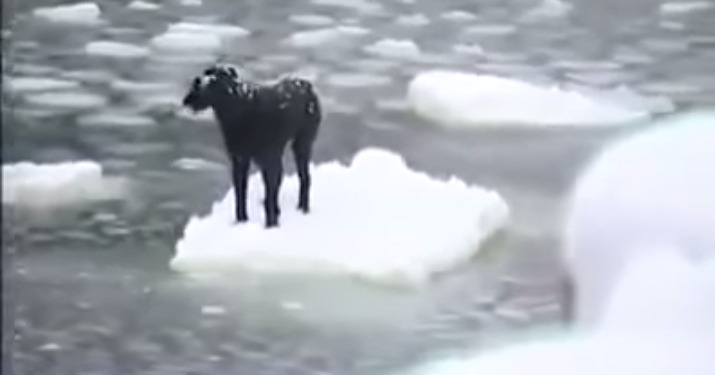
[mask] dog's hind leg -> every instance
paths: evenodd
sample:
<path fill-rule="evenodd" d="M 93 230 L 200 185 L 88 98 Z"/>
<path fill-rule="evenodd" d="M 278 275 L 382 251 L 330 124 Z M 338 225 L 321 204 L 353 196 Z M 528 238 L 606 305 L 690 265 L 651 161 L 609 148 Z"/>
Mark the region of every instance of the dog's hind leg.
<path fill-rule="evenodd" d="M 306 135 L 295 139 L 292 143 L 292 149 L 296 165 L 297 172 L 299 179 L 299 194 L 298 209 L 305 213 L 310 212 L 310 199 L 311 177 L 309 168 L 309 164 L 312 157 L 312 151 L 314 136 L 310 135 Z"/>
<path fill-rule="evenodd" d="M 248 175 L 250 164 L 250 158 L 239 156 L 232 156 L 231 160 L 232 166 L 232 176 L 234 188 L 235 202 L 235 218 L 237 222 L 244 222 L 248 220 L 247 209 L 247 191 Z"/>
<path fill-rule="evenodd" d="M 270 152 L 259 161 L 262 176 L 265 188 L 265 198 L 264 202 L 265 218 L 265 225 L 269 228 L 278 226 L 279 222 L 280 209 L 279 204 L 279 194 L 283 176 L 283 168 L 281 154 L 280 152 Z"/>

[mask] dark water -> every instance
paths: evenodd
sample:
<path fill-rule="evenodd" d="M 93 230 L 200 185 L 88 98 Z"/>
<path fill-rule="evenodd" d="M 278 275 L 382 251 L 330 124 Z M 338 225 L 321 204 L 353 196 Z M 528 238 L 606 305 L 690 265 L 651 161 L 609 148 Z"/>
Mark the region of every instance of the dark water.
<path fill-rule="evenodd" d="M 124 1 L 101 1 L 105 23 L 93 26 L 55 25 L 29 16 L 33 8 L 62 2 L 27 0 L 3 3 L 3 76 L 67 76 L 82 80 L 87 90 L 109 100 L 102 108 L 68 110 L 34 105 L 24 96 L 3 92 L 3 162 L 30 160 L 41 162 L 84 158 L 99 161 L 109 173 L 131 181 L 131 193 L 119 199 L 37 213 L 4 205 L 3 244 L 4 371 L 13 374 L 371 374 L 397 371 L 432 356 L 470 346 L 487 345 L 526 328 L 555 322 L 560 312 L 555 285 L 561 274 L 555 255 L 559 202 L 578 169 L 601 143 L 625 129 L 514 129 L 444 130 L 398 108 L 382 105 L 403 98 L 406 84 L 413 73 L 432 67 L 456 68 L 600 88 L 625 84 L 640 93 L 665 96 L 681 108 L 715 103 L 713 9 L 674 15 L 661 14 L 656 0 L 574 0 L 572 14 L 540 22 L 524 22 L 517 19 L 537 3 L 525 0 L 433 1 L 344 1 L 361 7 L 324 6 L 304 0 L 207 0 L 199 8 L 168 1 L 156 11 L 129 11 Z M 182 85 L 201 63 L 171 62 L 155 58 L 119 59 L 85 56 L 83 45 L 92 40 L 116 40 L 142 45 L 178 20 L 209 20 L 246 27 L 253 35 L 237 40 L 225 49 L 226 59 L 240 63 L 253 77 L 265 78 L 296 70 L 317 71 L 320 90 L 328 100 L 326 124 L 316 146 L 316 160 L 348 159 L 363 146 L 381 146 L 401 153 L 411 166 L 438 176 L 454 174 L 469 182 L 497 188 L 511 205 L 515 216 L 513 225 L 472 262 L 420 290 L 395 290 L 352 281 L 297 278 L 242 278 L 195 281 L 171 273 L 166 265 L 189 217 L 206 211 L 230 187 L 225 169 L 186 171 L 172 165 L 178 158 L 200 158 L 226 165 L 213 123 L 178 117 L 164 98 L 175 90 L 127 92 L 111 84 L 119 80 L 159 82 Z M 337 22 L 361 26 L 373 32 L 358 42 L 342 42 L 311 49 L 290 48 L 282 41 L 297 30 L 311 28 L 286 21 L 297 14 L 322 14 Z M 384 61 L 362 53 L 359 46 L 384 37 L 414 39 L 426 56 L 408 63 Z M 119 108 L 150 118 L 152 126 L 86 126 L 82 121 L 90 114 Z M 388 84 L 353 88 L 332 84 L 337 73 L 370 73 Z M 488 51 L 486 59 L 455 54 L 451 48 L 456 43 L 477 43 Z M 424 14 L 431 22 L 422 26 L 404 26 L 395 22 L 397 15 Z M 514 26 L 514 33 L 486 36 L 473 31 L 481 25 Z M 455 9 L 470 12 L 477 17 L 458 21 L 442 15 Z"/>

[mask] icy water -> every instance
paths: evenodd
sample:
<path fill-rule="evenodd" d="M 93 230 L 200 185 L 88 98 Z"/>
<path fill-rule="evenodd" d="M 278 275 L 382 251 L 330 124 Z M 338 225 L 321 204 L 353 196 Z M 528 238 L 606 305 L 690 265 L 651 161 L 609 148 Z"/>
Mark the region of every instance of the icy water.
<path fill-rule="evenodd" d="M 715 103 L 713 2 L 662 5 L 656 0 L 573 0 L 570 13 L 548 6 L 534 13 L 540 2 L 524 0 L 303 0 L 166 2 L 156 9 L 128 9 L 126 0 L 99 2 L 102 12 L 99 22 L 59 23 L 32 16 L 32 9 L 62 2 L 27 0 L 3 3 L 3 162 L 90 159 L 101 162 L 107 172 L 130 181 L 132 191 L 122 199 L 39 213 L 3 207 L 3 297 L 4 319 L 3 372 L 13 374 L 389 374 L 454 349 L 490 345 L 524 329 L 558 321 L 560 307 L 555 284 L 562 274 L 555 256 L 559 202 L 579 167 L 601 143 L 625 129 L 539 128 L 448 130 L 419 119 L 404 109 L 405 85 L 414 73 L 437 66 L 596 89 L 612 88 L 623 84 L 638 93 L 669 98 L 679 108 Z M 218 132 L 211 120 L 176 114 L 176 96 L 193 73 L 214 57 L 197 46 L 166 52 L 149 42 L 169 25 L 181 21 L 236 25 L 251 31 L 247 36 L 234 29 L 222 51 L 226 60 L 238 63 L 254 78 L 271 78 L 293 70 L 313 75 L 326 101 L 327 118 L 316 147 L 316 161 L 347 160 L 363 146 L 381 146 L 401 153 L 412 167 L 440 176 L 456 175 L 470 182 L 498 189 L 514 209 L 514 224 L 469 264 L 418 290 L 391 289 L 359 282 L 297 278 L 218 279 L 200 282 L 173 274 L 166 265 L 189 216 L 205 212 L 230 187 Z M 421 53 L 371 54 L 363 48 L 383 38 L 413 40 Z M 7 77 L 52 77 L 42 90 L 26 85 L 9 93 Z M 297 32 L 346 25 L 339 37 L 327 32 L 311 38 Z M 181 158 L 203 159 L 209 167 L 182 170 Z M 98 40 L 128 43 L 138 47 L 119 49 L 86 44 Z M 42 95 L 47 92 L 70 92 L 66 95 Z M 485 53 L 474 53 L 476 43 Z"/>

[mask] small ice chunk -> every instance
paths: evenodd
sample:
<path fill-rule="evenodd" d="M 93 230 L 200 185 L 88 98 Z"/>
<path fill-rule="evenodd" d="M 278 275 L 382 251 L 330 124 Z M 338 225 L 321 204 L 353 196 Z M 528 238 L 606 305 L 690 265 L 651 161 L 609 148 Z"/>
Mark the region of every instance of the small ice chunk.
<path fill-rule="evenodd" d="M 418 58 L 421 53 L 419 47 L 414 41 L 410 40 L 386 39 L 382 39 L 363 48 L 368 53 L 385 58 L 404 60 L 410 60 Z"/>
<path fill-rule="evenodd" d="M 160 9 L 160 5 L 150 2 L 142 0 L 134 0 L 127 5 L 127 8 L 135 10 L 155 10 Z"/>
<path fill-rule="evenodd" d="M 312 0 L 312 3 L 316 5 L 328 6 L 351 9 L 361 13 L 368 14 L 375 14 L 380 12 L 384 9 L 379 3 L 368 0 Z"/>
<path fill-rule="evenodd" d="M 247 201 L 250 222 L 235 225 L 233 191 L 228 191 L 224 199 L 216 203 L 207 217 L 191 217 L 176 247 L 176 254 L 170 264 L 172 269 L 190 274 L 232 273 L 249 271 L 265 274 L 316 274 L 353 276 L 380 283 L 414 286 L 428 282 L 434 274 L 447 271 L 471 258 L 485 240 L 507 224 L 510 216 L 508 205 L 497 192 L 466 183 L 456 178 L 443 181 L 410 169 L 399 155 L 383 150 L 370 148 L 361 150 L 347 167 L 335 161 L 312 167 L 312 213 L 305 215 L 294 208 L 298 192 L 298 179 L 296 175 L 286 176 L 281 189 L 280 203 L 282 208 L 281 225 L 278 229 L 265 229 L 263 222 L 263 185 L 258 174 L 250 176 Z"/>
<path fill-rule="evenodd" d="M 541 0 L 541 3 L 528 11 L 521 16 L 521 20 L 527 21 L 548 20 L 555 18 L 562 17 L 569 14 L 573 10 L 573 5 L 562 0 Z"/>
<path fill-rule="evenodd" d="M 453 46 L 453 50 L 457 53 L 467 55 L 475 55 L 480 56 L 484 55 L 484 50 L 479 44 L 473 43 L 475 44 L 458 44 Z"/>
<path fill-rule="evenodd" d="M 321 47 L 327 44 L 339 43 L 348 37 L 357 37 L 367 35 L 370 31 L 361 27 L 351 26 L 344 26 L 340 26 L 324 28 L 312 30 L 301 31 L 294 33 L 285 39 L 285 43 L 298 48 L 312 48 Z"/>
<path fill-rule="evenodd" d="M 713 7 L 715 5 L 709 1 L 684 1 L 682 2 L 666 2 L 661 4 L 659 8 L 660 13 L 664 15 L 678 15 L 691 13 L 708 9 Z"/>
<path fill-rule="evenodd" d="M 81 110 L 102 107 L 107 104 L 107 99 L 101 95 L 80 91 L 60 91 L 56 92 L 46 92 L 35 94 L 35 93 L 27 95 L 24 99 L 29 103 L 36 106 L 42 106 L 60 108 Z"/>
<path fill-rule="evenodd" d="M 326 84 L 338 87 L 351 88 L 359 88 L 381 86 L 388 85 L 393 82 L 389 76 L 364 73 L 335 73 L 327 76 L 326 80 Z"/>
<path fill-rule="evenodd" d="M 52 351 L 52 352 L 61 350 L 62 348 L 59 344 L 50 342 L 50 343 L 43 344 L 43 345 L 38 348 L 38 351 L 44 351 L 48 352 Z"/>
<path fill-rule="evenodd" d="M 395 21 L 398 25 L 407 26 L 423 26 L 430 23 L 430 19 L 423 14 L 419 13 L 414 13 L 416 14 L 400 15 L 398 16 Z"/>
<path fill-rule="evenodd" d="M 442 14 L 442 18 L 450 21 L 459 22 L 466 22 L 475 20 L 478 18 L 472 13 L 460 10 L 451 10 L 453 11 L 448 11 Z"/>
<path fill-rule="evenodd" d="M 129 93 L 146 94 L 173 91 L 175 88 L 175 84 L 162 82 L 144 82 L 124 80 L 116 80 L 110 83 L 111 88 L 116 91 Z"/>
<path fill-rule="evenodd" d="M 216 306 L 208 305 L 206 306 L 202 306 L 201 309 L 201 314 L 204 315 L 224 315 L 227 313 L 227 309 L 225 307 L 221 306 Z"/>
<path fill-rule="evenodd" d="M 3 204 L 36 207 L 49 207 L 110 198 L 118 196 L 122 191 L 121 185 L 114 184 L 103 175 L 102 167 L 98 163 L 91 161 L 71 161 L 48 164 L 38 164 L 30 162 L 23 162 L 3 165 L 2 174 L 3 179 L 2 184 L 3 189 L 2 200 Z"/>
<path fill-rule="evenodd" d="M 191 7 L 197 7 L 203 5 L 203 1 L 201 0 L 179 0 L 179 3 L 184 6 Z"/>
<path fill-rule="evenodd" d="M 85 51 L 88 55 L 118 58 L 125 58 L 129 59 L 134 58 L 140 58 L 148 56 L 151 52 L 148 48 L 131 44 L 112 41 L 94 41 L 88 43 L 85 47 Z"/>
<path fill-rule="evenodd" d="M 84 24 L 97 24 L 100 20 L 101 14 L 101 10 L 97 4 L 92 2 L 82 2 L 80 3 L 36 8 L 33 12 L 33 16 L 53 22 L 61 23 Z"/>
<path fill-rule="evenodd" d="M 78 88 L 79 87 L 79 83 L 75 81 L 43 77 L 11 77 L 5 79 L 4 82 L 8 91 L 12 93 L 20 93 L 40 91 L 63 90 Z"/>
<path fill-rule="evenodd" d="M 85 115 L 78 119 L 78 124 L 83 126 L 94 127 L 147 127 L 156 125 L 155 120 L 150 117 L 132 113 L 128 111 L 123 112 L 121 111 L 113 110 L 107 112 Z"/>
<path fill-rule="evenodd" d="M 568 91 L 555 87 L 537 86 L 524 81 L 488 75 L 478 75 L 460 72 L 438 70 L 417 74 L 409 84 L 407 97 L 413 110 L 418 115 L 447 126 L 475 126 L 505 124 L 510 125 L 562 126 L 609 125 L 628 123 L 649 118 L 651 111 L 632 97 L 626 98 L 626 93 L 620 92 L 617 100 L 612 93 L 603 96 L 611 99 L 598 98 L 578 92 Z"/>
<path fill-rule="evenodd" d="M 299 14 L 295 15 L 291 15 L 288 19 L 292 22 L 299 25 L 312 26 L 328 26 L 334 24 L 335 20 L 332 18 L 324 15 L 314 14 Z"/>
<path fill-rule="evenodd" d="M 469 35 L 486 36 L 495 36 L 493 37 L 503 36 L 516 33 L 517 27 L 511 24 L 484 24 L 482 25 L 477 25 L 468 27 L 465 31 L 465 34 Z"/>
<path fill-rule="evenodd" d="M 175 52 L 180 52 L 190 55 L 193 53 L 211 52 L 219 50 L 222 46 L 223 41 L 248 36 L 251 32 L 239 26 L 216 24 L 215 25 L 184 22 L 179 22 L 169 26 L 165 32 L 152 38 L 151 45 L 157 49 Z"/>
<path fill-rule="evenodd" d="M 304 309 L 304 305 L 300 302 L 296 301 L 282 301 L 281 303 L 281 307 L 286 310 L 291 311 L 299 311 Z"/>
<path fill-rule="evenodd" d="M 173 167 L 186 170 L 226 170 L 225 166 L 219 163 L 204 159 L 200 158 L 190 158 L 182 158 L 175 160 L 172 164 Z"/>

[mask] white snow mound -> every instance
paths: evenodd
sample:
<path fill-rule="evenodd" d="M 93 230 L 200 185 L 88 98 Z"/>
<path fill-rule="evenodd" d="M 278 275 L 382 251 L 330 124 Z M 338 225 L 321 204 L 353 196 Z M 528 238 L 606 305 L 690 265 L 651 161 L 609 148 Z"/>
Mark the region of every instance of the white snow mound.
<path fill-rule="evenodd" d="M 357 277 L 374 282 L 398 285 L 418 285 L 428 281 L 430 277 L 466 261 L 477 252 L 484 241 L 509 221 L 509 207 L 497 192 L 466 184 L 454 177 L 447 181 L 440 181 L 409 169 L 400 156 L 384 150 L 369 148 L 359 152 L 348 167 L 335 162 L 315 166 L 312 171 L 311 213 L 304 215 L 297 210 L 298 181 L 296 175 L 288 176 L 283 181 L 280 199 L 282 211 L 280 228 L 265 229 L 263 223 L 263 185 L 258 174 L 250 177 L 248 203 L 249 223 L 234 224 L 234 194 L 230 190 L 223 200 L 214 205 L 207 217 L 193 217 L 188 223 L 171 264 L 174 270 L 189 273 L 204 273 L 249 271 L 272 274 L 327 274 Z"/>
<path fill-rule="evenodd" d="M 36 8 L 33 12 L 33 16 L 53 22 L 61 23 L 84 24 L 94 24 L 100 22 L 101 10 L 96 3 L 88 2 L 82 2 L 73 4 Z"/>
<path fill-rule="evenodd" d="M 652 113 L 643 108 L 646 101 L 624 100 L 608 100 L 604 98 L 596 99 L 591 95 L 561 89 L 557 87 L 542 87 L 520 80 L 488 75 L 481 75 L 452 71 L 436 70 L 417 74 L 408 85 L 407 99 L 415 113 L 427 119 L 446 126 L 467 127 L 490 125 L 580 126 L 587 125 L 615 125 L 648 119 Z M 622 94 L 614 95 L 620 98 Z"/>
<path fill-rule="evenodd" d="M 38 164 L 31 162 L 25 162 L 3 165 L 2 170 L 2 186 L 3 190 L 2 197 L 3 204 L 34 207 L 52 207 L 110 198 L 118 196 L 122 190 L 121 185 L 104 176 L 101 165 L 92 161 L 70 161 L 50 164 Z"/>

